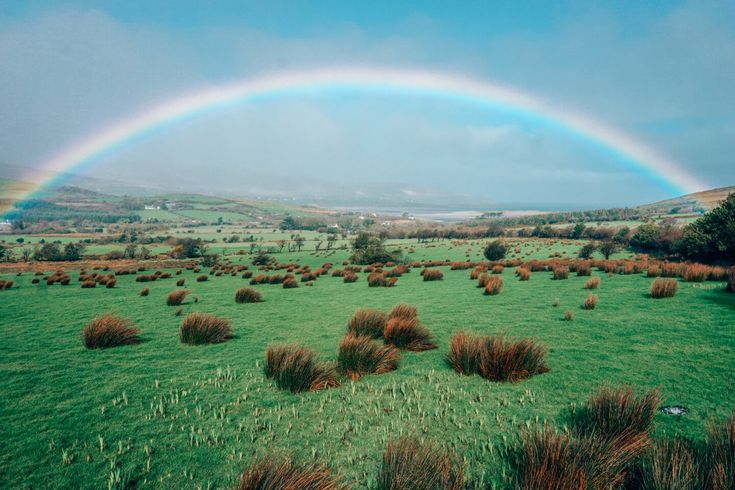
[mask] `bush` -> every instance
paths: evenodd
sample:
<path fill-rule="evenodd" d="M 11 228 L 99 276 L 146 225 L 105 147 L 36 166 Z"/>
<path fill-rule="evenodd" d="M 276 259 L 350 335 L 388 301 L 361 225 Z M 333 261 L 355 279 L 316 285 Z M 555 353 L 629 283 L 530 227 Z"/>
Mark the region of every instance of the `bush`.
<path fill-rule="evenodd" d="M 201 275 L 196 278 L 197 283 L 198 282 L 204 282 L 208 281 L 208 276 L 206 275 Z"/>
<path fill-rule="evenodd" d="M 584 310 L 591 310 L 595 309 L 598 303 L 598 298 L 597 296 L 593 294 L 589 294 L 587 298 L 585 300 L 582 306 Z"/>
<path fill-rule="evenodd" d="M 577 276 L 590 276 L 591 274 L 591 265 L 586 262 L 584 263 L 577 264 L 576 269 Z"/>
<path fill-rule="evenodd" d="M 384 313 L 378 310 L 365 308 L 357 310 L 350 321 L 348 323 L 347 328 L 348 332 L 358 336 L 367 336 L 373 338 L 382 338 L 384 330 L 388 320 L 388 316 Z"/>
<path fill-rule="evenodd" d="M 298 283 L 294 277 L 288 277 L 283 280 L 282 286 L 284 289 L 297 288 L 298 288 Z"/>
<path fill-rule="evenodd" d="M 359 276 L 355 273 L 351 271 L 344 271 L 343 274 L 343 282 L 346 283 L 353 283 L 357 281 Z"/>
<path fill-rule="evenodd" d="M 185 317 L 180 326 L 180 341 L 191 345 L 220 343 L 230 339 L 232 336 L 232 331 L 231 322 L 227 319 L 210 314 L 204 313 L 191 313 Z"/>
<path fill-rule="evenodd" d="M 438 269 L 425 269 L 422 275 L 424 281 L 436 281 L 443 280 L 443 272 Z"/>
<path fill-rule="evenodd" d="M 338 370 L 355 380 L 367 374 L 383 374 L 397 369 L 400 361 L 400 353 L 398 349 L 392 346 L 383 344 L 368 336 L 358 336 L 348 333 L 340 343 L 337 364 Z"/>
<path fill-rule="evenodd" d="M 182 304 L 184 300 L 191 292 L 187 290 L 175 290 L 168 295 L 166 302 L 168 306 L 178 306 Z"/>
<path fill-rule="evenodd" d="M 489 295 L 495 295 L 499 294 L 502 290 L 503 286 L 503 281 L 501 277 L 497 276 L 490 276 L 486 282 L 485 287 L 484 294 Z"/>
<path fill-rule="evenodd" d="M 249 287 L 244 287 L 237 290 L 235 296 L 235 301 L 237 304 L 252 303 L 262 302 L 262 297 L 261 293 L 253 288 Z"/>
<path fill-rule="evenodd" d="M 521 267 L 516 270 L 516 275 L 518 275 L 520 281 L 525 281 L 529 280 L 531 276 L 531 272 L 530 270 L 526 268 Z"/>
<path fill-rule="evenodd" d="M 678 290 L 678 282 L 674 279 L 656 279 L 653 283 L 650 290 L 650 294 L 652 298 L 669 298 L 675 296 Z"/>
<path fill-rule="evenodd" d="M 487 260 L 492 261 L 496 261 L 501 260 L 505 257 L 508 248 L 505 243 L 500 240 L 495 241 L 491 242 L 484 248 L 483 253 Z"/>
<path fill-rule="evenodd" d="M 455 463 L 455 458 L 439 446 L 429 442 L 423 442 L 413 436 L 405 436 L 397 441 L 389 441 L 383 459 L 376 486 L 377 490 L 459 490 L 464 488 L 463 470 Z"/>
<path fill-rule="evenodd" d="M 413 351 L 424 351 L 437 348 L 432 336 L 431 332 L 418 322 L 418 318 L 411 318 L 391 317 L 387 323 L 384 332 L 384 339 L 387 344 L 391 344 L 401 349 Z"/>
<path fill-rule="evenodd" d="M 568 279 L 569 275 L 569 268 L 565 266 L 559 266 L 561 267 L 557 267 L 553 268 L 553 274 L 552 279 L 557 280 L 559 280 Z"/>
<path fill-rule="evenodd" d="M 585 289 L 596 289 L 600 286 L 601 281 L 599 277 L 592 277 L 585 283 L 584 288 Z"/>
<path fill-rule="evenodd" d="M 116 285 L 117 280 L 115 278 L 111 278 L 106 281 L 105 286 L 106 288 L 111 289 L 115 287 Z M 60 282 L 63 284 L 63 280 L 64 282 L 63 278 Z"/>
<path fill-rule="evenodd" d="M 447 361 L 459 374 L 468 374 L 475 373 L 492 381 L 508 381 L 513 382 L 522 380 L 537 374 L 541 374 L 550 371 L 544 362 L 548 349 L 544 346 L 530 339 L 509 340 L 500 335 L 494 337 L 482 336 L 473 336 L 460 332 L 454 335 L 450 344 L 450 351 L 447 357 Z"/>
<path fill-rule="evenodd" d="M 616 388 L 604 387 L 599 389 L 598 393 L 590 398 L 585 405 L 573 417 L 573 428 L 578 434 L 593 437 L 607 437 L 630 436 L 638 434 L 647 434 L 651 429 L 659 402 L 659 394 L 656 389 L 637 396 L 631 387 L 624 386 Z"/>
<path fill-rule="evenodd" d="M 109 314 L 105 314 L 94 319 L 83 329 L 83 339 L 85 347 L 90 349 L 116 347 L 116 346 L 136 344 L 141 340 L 137 337 L 141 330 L 131 327 L 130 321 L 121 317 Z"/>
<path fill-rule="evenodd" d="M 268 347 L 266 355 L 265 376 L 274 380 L 280 389 L 288 390 L 294 393 L 324 389 L 340 385 L 334 366 L 319 361 L 316 352 L 305 346 L 281 345 L 283 346 Z"/>
<path fill-rule="evenodd" d="M 413 319 L 418 317 L 417 309 L 415 306 L 407 304 L 399 304 L 393 307 L 389 315 L 390 319 L 396 318 L 405 319 Z"/>
<path fill-rule="evenodd" d="M 346 490 L 348 487 L 340 483 L 338 479 L 332 476 L 331 472 L 328 468 L 314 464 L 310 465 L 298 464 L 289 459 L 269 457 L 251 464 L 241 476 L 237 486 L 237 490 L 339 490 Z"/>
<path fill-rule="evenodd" d="M 140 291 L 140 296 L 144 297 L 149 295 L 150 291 L 149 288 L 145 288 Z"/>

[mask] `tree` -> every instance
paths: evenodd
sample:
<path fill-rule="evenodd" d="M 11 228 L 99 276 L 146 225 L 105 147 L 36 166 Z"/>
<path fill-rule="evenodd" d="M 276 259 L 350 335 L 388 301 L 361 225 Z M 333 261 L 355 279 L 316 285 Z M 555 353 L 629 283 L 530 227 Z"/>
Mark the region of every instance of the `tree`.
<path fill-rule="evenodd" d="M 491 238 L 496 237 L 500 237 L 504 235 L 504 229 L 501 224 L 496 222 L 492 222 L 488 227 L 487 233 L 486 236 Z"/>
<path fill-rule="evenodd" d="M 253 258 L 252 263 L 254 265 L 267 265 L 270 260 L 271 259 L 269 255 L 262 251 L 261 251 Z"/>
<path fill-rule="evenodd" d="M 649 252 L 659 250 L 659 240 L 660 234 L 658 226 L 652 223 L 647 223 L 638 227 L 635 233 L 631 237 L 630 242 L 630 246 L 637 251 Z"/>
<path fill-rule="evenodd" d="M 283 250 L 287 242 L 285 239 L 281 239 L 277 241 L 277 244 L 279 248 L 279 252 L 280 254 Z"/>
<path fill-rule="evenodd" d="M 401 260 L 402 254 L 401 250 L 389 251 L 385 248 L 383 239 L 376 235 L 361 231 L 353 242 L 352 247 L 353 253 L 350 259 L 353 262 L 359 264 L 371 264 L 379 262 L 385 263 L 391 261 L 395 262 Z"/>
<path fill-rule="evenodd" d="M 570 238 L 574 239 L 578 239 L 582 237 L 586 228 L 586 226 L 582 223 L 577 223 L 574 227 L 570 235 Z"/>
<path fill-rule="evenodd" d="M 300 252 L 305 242 L 305 238 L 301 237 L 302 236 L 298 235 L 294 238 L 294 241 L 296 245 L 298 251 Z"/>
<path fill-rule="evenodd" d="M 136 255 L 137 251 L 137 245 L 133 244 L 130 244 L 126 246 L 125 251 L 125 256 L 131 259 L 134 259 Z"/>
<path fill-rule="evenodd" d="M 610 256 L 617 251 L 618 245 L 614 241 L 610 240 L 605 240 L 600 244 L 599 249 L 602 254 L 607 261 Z"/>
<path fill-rule="evenodd" d="M 70 242 L 64 246 L 63 259 L 69 261 L 76 261 L 81 259 L 82 253 L 85 247 L 81 244 L 77 244 Z"/>
<path fill-rule="evenodd" d="M 697 220 L 684 228 L 683 235 L 677 247 L 681 254 L 688 258 L 705 261 L 727 262 L 731 263 L 735 262 L 735 193 L 728 196 L 720 205 Z"/>
<path fill-rule="evenodd" d="M 577 256 L 581 259 L 588 259 L 592 256 L 596 249 L 596 245 L 591 242 L 585 244 L 580 250 Z"/>
<path fill-rule="evenodd" d="M 151 255 L 150 249 L 144 246 L 141 246 L 139 253 L 139 258 L 144 259 L 148 259 L 152 256 Z"/>
<path fill-rule="evenodd" d="M 34 258 L 39 261 L 58 261 L 63 260 L 63 255 L 61 249 L 57 243 L 44 243 L 42 246 L 34 251 Z"/>
<path fill-rule="evenodd" d="M 485 248 L 483 252 L 487 260 L 492 261 L 502 260 L 506 255 L 508 248 L 504 242 L 500 240 L 496 240 L 489 243 Z"/>
<path fill-rule="evenodd" d="M 204 255 L 207 247 L 206 246 L 201 238 L 181 238 L 176 242 L 176 246 L 173 251 L 172 255 L 177 258 L 196 258 Z"/>
<path fill-rule="evenodd" d="M 332 246 L 333 246 L 337 239 L 336 235 L 334 233 L 330 233 L 327 237 L 327 249 L 328 251 L 331 250 Z"/>
<path fill-rule="evenodd" d="M 279 226 L 280 229 L 285 230 L 293 230 L 298 229 L 298 224 L 296 220 L 291 215 L 287 215 L 281 222 Z"/>
<path fill-rule="evenodd" d="M 24 262 L 27 262 L 31 260 L 33 254 L 33 250 L 29 247 L 23 247 L 21 253 L 21 257 Z"/>

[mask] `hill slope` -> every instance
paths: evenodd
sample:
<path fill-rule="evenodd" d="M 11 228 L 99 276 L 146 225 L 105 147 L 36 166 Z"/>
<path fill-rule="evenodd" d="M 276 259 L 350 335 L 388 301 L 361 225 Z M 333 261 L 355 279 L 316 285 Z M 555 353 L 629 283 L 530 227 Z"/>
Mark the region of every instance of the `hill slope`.
<path fill-rule="evenodd" d="M 719 205 L 730 194 L 735 192 L 735 186 L 728 186 L 699 192 L 661 201 L 639 207 L 644 210 L 659 212 L 669 212 L 673 209 L 680 208 L 680 212 L 687 212 L 687 208 L 692 211 L 700 209 L 706 211 L 710 210 Z"/>

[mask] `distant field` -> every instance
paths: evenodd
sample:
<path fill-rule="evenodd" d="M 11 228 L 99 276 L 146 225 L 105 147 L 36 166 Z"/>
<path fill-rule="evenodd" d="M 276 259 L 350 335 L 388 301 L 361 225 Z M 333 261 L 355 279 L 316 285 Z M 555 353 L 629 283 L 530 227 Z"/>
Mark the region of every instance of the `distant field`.
<path fill-rule="evenodd" d="M 444 281 L 423 282 L 417 268 L 402 277 L 394 288 L 368 288 L 364 272 L 356 283 L 346 285 L 339 277 L 323 276 L 313 286 L 287 290 L 277 285 L 259 285 L 264 303 L 235 305 L 234 292 L 249 281 L 227 275 L 196 283 L 193 271 L 155 282 L 137 283 L 132 275 L 119 276 L 115 289 L 80 289 L 75 276 L 71 286 L 31 285 L 32 275 L 2 275 L 19 287 L 0 292 L 3 307 L 0 319 L 0 427 L 0 480 L 8 487 L 107 487 L 109 480 L 156 488 L 229 488 L 253 457 L 288 452 L 326 462 L 359 489 L 372 485 L 388 437 L 412 432 L 438 440 L 462 456 L 469 476 L 485 483 L 501 483 L 507 470 L 504 450 L 521 430 L 545 421 L 563 426 L 570 413 L 601 385 L 627 383 L 643 388 L 661 388 L 664 403 L 685 405 L 691 413 L 680 418 L 657 414 L 654 436 L 682 435 L 700 440 L 710 419 L 731 414 L 735 387 L 735 295 L 724 293 L 722 282 L 682 283 L 676 297 L 657 301 L 647 296 L 652 279 L 639 275 L 608 275 L 600 272 L 599 306 L 590 312 L 579 307 L 590 291 L 583 289 L 586 276 L 553 281 L 549 272 L 534 272 L 529 282 L 519 282 L 510 267 L 501 274 L 506 286 L 498 296 L 483 296 L 467 270 L 453 271 L 443 266 Z M 436 335 L 438 350 L 404 354 L 398 371 L 369 377 L 329 390 L 295 395 L 278 390 L 262 373 L 265 349 L 273 342 L 306 343 L 333 361 L 348 318 L 361 306 L 388 309 L 401 301 L 418 306 L 421 321 Z M 516 384 L 492 383 L 477 376 L 458 376 L 443 362 L 451 334 L 459 330 L 535 338 L 549 346 L 550 372 Z M 180 276 L 191 293 L 182 313 L 210 312 L 232 319 L 236 337 L 224 344 L 191 347 L 180 344 L 177 331 L 182 319 L 164 301 Z M 81 343 L 81 330 L 91 318 L 107 312 L 123 315 L 142 330 L 142 344 L 106 350 L 86 350 Z M 476 259 L 484 241 L 420 243 L 405 240 L 392 243 L 403 248 L 411 260 L 432 259 Z M 524 239 L 510 241 L 516 256 L 526 258 L 576 255 L 580 242 Z M 282 262 L 294 261 L 316 267 L 329 260 L 339 268 L 348 251 L 316 254 L 308 250 L 275 256 Z M 574 311 L 574 322 L 562 321 L 566 309 Z M 234 262 L 247 261 L 247 256 L 228 255 Z M 143 286 L 151 289 L 148 297 L 138 296 Z M 281 236 L 267 232 L 267 241 Z"/>

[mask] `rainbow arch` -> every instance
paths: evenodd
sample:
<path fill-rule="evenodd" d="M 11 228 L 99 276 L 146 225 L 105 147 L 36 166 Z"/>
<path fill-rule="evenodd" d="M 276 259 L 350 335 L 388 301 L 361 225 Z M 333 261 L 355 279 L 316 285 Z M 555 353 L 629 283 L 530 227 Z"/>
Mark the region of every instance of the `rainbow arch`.
<path fill-rule="evenodd" d="M 232 105 L 265 96 L 292 96 L 315 91 L 325 91 L 342 89 L 373 90 L 452 98 L 486 105 L 540 120 L 588 140 L 636 167 L 639 172 L 652 178 L 675 193 L 690 193 L 708 188 L 706 184 L 685 170 L 682 166 L 627 134 L 565 107 L 556 106 L 528 93 L 493 83 L 441 72 L 403 69 L 348 66 L 280 72 L 203 90 L 174 98 L 127 117 L 70 145 L 38 166 L 39 170 L 28 177 L 35 184 L 14 197 L 15 201 L 28 199 L 57 180 L 59 175 L 93 163 L 102 157 L 148 132 L 193 117 L 206 111 Z"/>

